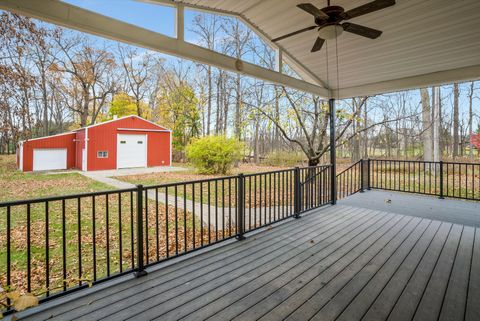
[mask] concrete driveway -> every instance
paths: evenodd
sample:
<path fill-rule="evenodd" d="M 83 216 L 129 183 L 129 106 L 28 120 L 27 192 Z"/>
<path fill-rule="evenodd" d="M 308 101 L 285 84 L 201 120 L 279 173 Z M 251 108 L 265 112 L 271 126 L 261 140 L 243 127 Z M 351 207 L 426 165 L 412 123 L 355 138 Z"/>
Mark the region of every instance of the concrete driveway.
<path fill-rule="evenodd" d="M 135 175 L 149 174 L 158 173 L 163 173 L 179 171 L 184 171 L 188 168 L 170 166 L 170 167 L 165 166 L 163 167 L 134 168 L 126 169 L 109 170 L 95 171 L 87 171 L 89 172 L 80 171 L 79 173 L 89 178 L 109 185 L 113 187 L 122 189 L 135 187 L 135 185 L 133 184 L 121 181 L 112 177 Z"/>

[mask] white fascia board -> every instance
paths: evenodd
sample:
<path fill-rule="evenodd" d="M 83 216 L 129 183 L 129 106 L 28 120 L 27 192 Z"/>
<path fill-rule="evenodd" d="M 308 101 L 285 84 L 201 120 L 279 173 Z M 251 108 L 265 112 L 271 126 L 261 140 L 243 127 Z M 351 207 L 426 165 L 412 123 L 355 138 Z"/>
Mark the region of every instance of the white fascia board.
<path fill-rule="evenodd" d="M 369 96 L 412 89 L 422 88 L 462 82 L 476 80 L 480 79 L 480 65 L 472 66 L 449 70 L 442 71 L 409 77 L 375 83 L 372 83 L 359 86 L 332 90 L 332 98 L 338 98 L 343 99 L 362 96 Z"/>
<path fill-rule="evenodd" d="M 114 19 L 56 0 L 41 1 L 35 0 L 0 0 L 0 9 L 14 11 L 18 13 L 66 27 L 118 41 L 198 62 L 203 63 L 227 70 L 243 74 L 266 81 L 315 94 L 323 98 L 328 98 L 330 94 L 329 90 L 317 85 L 301 80 L 246 62 L 242 61 L 243 68 L 240 72 L 236 69 L 237 59 L 174 38 Z"/>

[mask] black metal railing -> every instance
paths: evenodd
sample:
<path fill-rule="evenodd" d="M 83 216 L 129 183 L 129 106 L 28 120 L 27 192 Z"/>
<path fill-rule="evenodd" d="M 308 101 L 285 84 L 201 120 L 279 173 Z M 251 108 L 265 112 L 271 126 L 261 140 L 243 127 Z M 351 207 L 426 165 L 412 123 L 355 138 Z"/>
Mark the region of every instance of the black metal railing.
<path fill-rule="evenodd" d="M 337 175 L 337 199 L 341 199 L 366 189 L 377 189 L 429 195 L 437 196 L 442 199 L 446 197 L 480 201 L 480 163 L 474 163 L 441 162 L 398 160 L 370 159 L 365 160 L 361 159 L 348 167 Z"/>
<path fill-rule="evenodd" d="M 6 288 L 32 293 L 41 297 L 43 301 L 128 273 L 135 272 L 137 276 L 144 275 L 146 267 L 231 238 L 243 239 L 246 233 L 292 217 L 300 217 L 300 213 L 317 208 L 331 202 L 330 179 L 330 165 L 313 167 L 288 169 L 268 172 L 148 186 L 138 185 L 136 188 L 0 203 L 0 283 Z M 7 306 L 11 302 L 1 302 Z"/>
<path fill-rule="evenodd" d="M 330 188 L 331 184 L 330 180 L 331 174 L 330 170 L 331 166 L 327 165 L 325 166 L 307 167 L 298 169 L 298 173 L 300 184 L 299 183 L 300 188 L 298 189 L 299 207 L 297 212 L 300 213 L 319 207 L 330 202 L 332 194 Z"/>
<path fill-rule="evenodd" d="M 337 198 L 338 200 L 354 194 L 358 192 L 363 190 L 364 172 L 364 160 L 361 159 L 348 167 L 337 175 Z"/>
<path fill-rule="evenodd" d="M 432 195 L 442 198 L 446 197 L 480 201 L 480 163 L 471 163 L 416 161 L 400 160 L 386 160 L 370 159 L 368 163 L 370 183 L 369 187 L 377 189 Z"/>

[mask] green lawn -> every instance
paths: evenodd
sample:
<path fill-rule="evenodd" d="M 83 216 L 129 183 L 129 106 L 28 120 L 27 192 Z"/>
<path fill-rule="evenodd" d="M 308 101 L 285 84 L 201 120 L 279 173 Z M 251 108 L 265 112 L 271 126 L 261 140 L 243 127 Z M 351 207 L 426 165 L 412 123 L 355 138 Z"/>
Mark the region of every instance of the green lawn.
<path fill-rule="evenodd" d="M 0 183 L 1 189 L 0 198 L 0 202 L 23 199 L 38 198 L 42 197 L 91 192 L 105 190 L 112 190 L 111 186 L 92 180 L 77 173 L 69 173 L 55 174 L 37 173 L 29 172 L 26 173 L 16 170 L 15 155 L 0 155 Z"/>
<path fill-rule="evenodd" d="M 12 288 L 27 292 L 28 254 L 30 252 L 30 272 L 31 278 L 30 291 L 35 294 L 43 294 L 48 290 L 52 293 L 60 290 L 66 282 L 68 287 L 79 283 L 79 279 L 90 281 L 95 277 L 99 279 L 107 275 L 109 269 L 111 275 L 131 267 L 135 257 L 136 245 L 132 238 L 132 228 L 136 234 L 136 202 L 135 193 L 126 192 L 121 194 L 115 194 L 66 200 L 48 202 L 48 212 L 46 202 L 27 205 L 10 206 L 11 274 Z M 110 190 L 115 188 L 96 182 L 77 173 L 50 174 L 40 173 L 23 173 L 16 170 L 15 156 L 0 156 L 0 183 L 2 187 L 0 195 L 0 203 L 7 201 Z M 148 238 L 148 260 L 151 262 L 189 250 L 205 241 L 223 238 L 222 232 L 210 234 L 197 223 L 193 232 L 194 219 L 190 212 L 176 211 L 171 207 L 167 209 L 163 206 L 156 207 L 153 202 L 148 202 L 148 228 L 144 233 Z M 7 269 L 7 207 L 0 207 L 0 285 L 5 288 Z M 46 279 L 47 261 L 47 242 L 48 248 L 49 284 L 47 289 Z M 94 272 L 93 248 L 95 243 L 96 272 Z M 64 259 L 66 263 L 66 276 L 63 275 L 63 263 Z"/>

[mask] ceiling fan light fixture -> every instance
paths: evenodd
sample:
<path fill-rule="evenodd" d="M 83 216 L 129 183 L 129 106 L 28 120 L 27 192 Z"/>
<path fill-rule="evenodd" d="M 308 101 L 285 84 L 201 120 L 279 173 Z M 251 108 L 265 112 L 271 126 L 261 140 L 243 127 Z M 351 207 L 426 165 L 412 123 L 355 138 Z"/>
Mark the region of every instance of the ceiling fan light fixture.
<path fill-rule="evenodd" d="M 331 40 L 336 38 L 342 34 L 344 30 L 342 26 L 340 25 L 328 25 L 319 29 L 318 32 L 319 37 L 326 40 Z"/>

